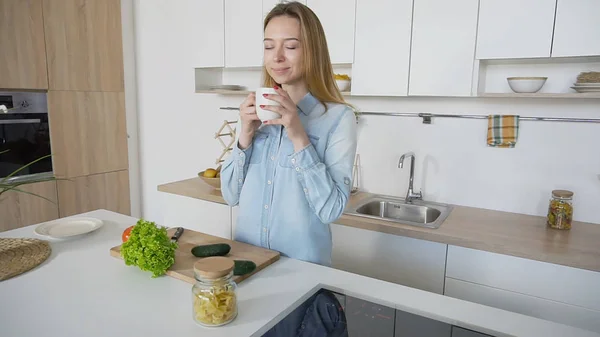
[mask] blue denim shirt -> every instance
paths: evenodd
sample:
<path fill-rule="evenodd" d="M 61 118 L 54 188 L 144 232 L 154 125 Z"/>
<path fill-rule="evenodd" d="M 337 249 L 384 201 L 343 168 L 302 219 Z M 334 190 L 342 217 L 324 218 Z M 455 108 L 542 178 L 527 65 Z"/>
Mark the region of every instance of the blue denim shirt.
<path fill-rule="evenodd" d="M 329 266 L 331 262 L 332 239 L 329 225 L 342 215 L 349 197 L 352 183 L 352 172 L 357 143 L 357 128 L 355 114 L 347 105 L 327 103 L 327 109 L 309 92 L 298 104 L 298 114 L 310 140 L 310 144 L 296 153 L 284 127 L 277 125 L 262 125 L 256 132 L 252 143 L 245 151 L 239 148 L 237 138 L 232 151 L 223 164 L 221 170 L 221 186 L 223 197 L 230 206 L 240 205 L 234 239 L 240 241 L 278 251 L 284 256 Z"/>

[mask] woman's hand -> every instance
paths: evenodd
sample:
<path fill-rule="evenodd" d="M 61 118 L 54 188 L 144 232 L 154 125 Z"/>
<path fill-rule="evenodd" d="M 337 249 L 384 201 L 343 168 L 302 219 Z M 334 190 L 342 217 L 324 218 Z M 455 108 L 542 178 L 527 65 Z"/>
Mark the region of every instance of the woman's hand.
<path fill-rule="evenodd" d="M 238 144 L 241 149 L 245 149 L 249 147 L 252 142 L 255 133 L 258 128 L 261 124 L 261 122 L 256 113 L 255 102 L 255 92 L 250 93 L 240 106 L 240 117 L 242 125 L 242 130 L 239 136 Z"/>
<path fill-rule="evenodd" d="M 265 105 L 261 105 L 261 108 L 275 112 L 281 115 L 281 119 L 275 119 L 263 122 L 267 125 L 282 125 L 286 128 L 288 135 L 294 146 L 296 153 L 311 143 L 310 142 L 298 114 L 296 105 L 289 96 L 286 91 L 276 85 L 274 88 L 278 94 L 264 94 L 265 98 L 278 102 L 281 106 Z"/>

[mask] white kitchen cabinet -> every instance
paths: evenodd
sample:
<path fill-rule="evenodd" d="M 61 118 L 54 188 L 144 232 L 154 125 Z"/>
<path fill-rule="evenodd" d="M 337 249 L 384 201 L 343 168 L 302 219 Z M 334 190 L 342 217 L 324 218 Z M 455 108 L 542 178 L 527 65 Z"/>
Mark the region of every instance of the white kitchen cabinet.
<path fill-rule="evenodd" d="M 448 246 L 446 276 L 451 278 L 528 295 L 582 307 L 600 312 L 600 292 L 595 291 L 600 283 L 600 273 L 592 271 L 500 254 L 454 246 Z"/>
<path fill-rule="evenodd" d="M 355 13 L 356 0 L 307 0 L 306 5 L 312 9 L 318 17 L 324 29 L 330 54 L 331 62 L 335 64 L 348 64 L 352 63 L 354 59 Z M 385 21 L 380 19 L 379 24 Z"/>
<path fill-rule="evenodd" d="M 190 0 L 185 3 L 189 13 L 192 17 L 188 20 L 193 37 L 190 41 L 192 51 L 193 65 L 195 68 L 218 67 L 224 67 L 225 63 L 225 54 L 224 45 L 225 41 L 223 32 L 225 28 L 224 21 L 224 0 L 201 1 Z"/>
<path fill-rule="evenodd" d="M 229 239 L 231 238 L 231 208 L 227 205 L 197 199 L 168 193 L 161 193 L 163 214 L 163 218 L 159 225 L 171 227 L 182 227 L 211 235 Z"/>
<path fill-rule="evenodd" d="M 333 244 L 332 261 L 332 267 L 338 269 L 370 277 L 432 292 L 442 294 L 443 290 L 446 250 L 447 245 L 443 244 L 383 233 L 335 224 L 331 224 Z"/>
<path fill-rule="evenodd" d="M 480 0 L 476 59 L 485 59 L 522 58 L 550 57 L 555 13 L 556 0 Z M 443 52 L 439 55 L 443 58 Z"/>
<path fill-rule="evenodd" d="M 412 0 L 356 0 L 356 26 L 354 62 L 352 69 L 351 93 L 355 95 L 372 96 L 406 96 L 408 92 L 408 85 L 412 12 Z"/>
<path fill-rule="evenodd" d="M 259 67 L 262 65 L 263 53 L 263 31 L 262 27 L 263 9 L 262 0 L 224 0 L 225 46 L 225 67 Z M 219 29 L 211 29 L 215 34 L 219 34 Z"/>
<path fill-rule="evenodd" d="M 530 316 L 573 326 L 600 333 L 600 311 L 592 310 L 576 306 L 519 293 L 454 279 L 450 278 L 446 278 L 445 289 L 445 295 L 451 297 L 497 308 Z M 595 288 L 586 290 L 589 292 L 595 292 Z M 527 279 L 520 279 L 521 282 L 527 283 Z M 503 269 L 499 266 L 493 266 L 498 269 Z M 556 283 L 556 287 L 560 287 L 560 283 Z M 515 276 L 515 281 L 518 277 L 519 276 Z"/>
<path fill-rule="evenodd" d="M 412 35 L 410 66 L 409 95 L 426 96 L 471 96 L 475 48 L 477 33 L 478 0 L 414 0 Z"/>
<path fill-rule="evenodd" d="M 583 56 L 596 56 L 600 55 L 600 1 L 596 0 L 558 0 L 557 4 L 552 53 L 552 57 Z"/>

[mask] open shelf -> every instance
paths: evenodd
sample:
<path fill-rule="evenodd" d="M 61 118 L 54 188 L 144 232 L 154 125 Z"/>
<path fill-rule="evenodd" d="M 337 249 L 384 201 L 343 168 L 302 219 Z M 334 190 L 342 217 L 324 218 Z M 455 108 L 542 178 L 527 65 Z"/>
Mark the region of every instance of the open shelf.
<path fill-rule="evenodd" d="M 195 93 L 218 94 L 223 95 L 247 95 L 254 91 L 244 90 L 219 90 L 199 89 L 201 90 L 196 90 Z M 352 96 L 350 92 L 342 92 L 343 97 L 344 96 Z"/>
<path fill-rule="evenodd" d="M 480 93 L 477 97 L 503 98 L 559 98 L 573 98 L 586 99 L 595 98 L 600 99 L 600 92 L 596 93 Z"/>

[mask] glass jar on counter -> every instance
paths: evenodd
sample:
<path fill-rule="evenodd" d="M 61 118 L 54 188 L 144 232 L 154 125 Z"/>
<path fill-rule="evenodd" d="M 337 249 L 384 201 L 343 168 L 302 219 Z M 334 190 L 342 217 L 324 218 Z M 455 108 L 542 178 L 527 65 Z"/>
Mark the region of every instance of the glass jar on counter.
<path fill-rule="evenodd" d="M 194 271 L 196 282 L 192 288 L 193 319 L 199 324 L 212 327 L 228 324 L 236 318 L 238 310 L 237 305 L 237 285 L 233 280 L 234 261 L 226 257 L 208 257 L 197 261 L 194 265 Z"/>
<path fill-rule="evenodd" d="M 553 190 L 548 210 L 547 221 L 548 226 L 555 229 L 563 229 L 567 230 L 571 229 L 573 213 L 573 207 L 572 202 L 573 192 L 566 190 Z"/>

